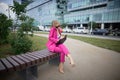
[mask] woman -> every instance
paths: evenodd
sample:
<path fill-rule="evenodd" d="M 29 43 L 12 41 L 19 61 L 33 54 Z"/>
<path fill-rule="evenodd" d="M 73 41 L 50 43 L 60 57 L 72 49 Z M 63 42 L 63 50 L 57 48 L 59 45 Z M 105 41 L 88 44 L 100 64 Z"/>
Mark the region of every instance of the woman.
<path fill-rule="evenodd" d="M 49 37 L 47 44 L 47 47 L 49 51 L 57 53 L 60 53 L 60 61 L 59 68 L 59 72 L 64 73 L 63 66 L 63 65 L 65 61 L 65 56 L 67 56 L 69 58 L 70 62 L 70 63 L 73 67 L 75 65 L 73 60 L 70 54 L 69 53 L 68 49 L 66 48 L 67 47 L 62 44 L 57 45 L 56 43 L 60 40 L 58 39 L 61 39 L 61 33 L 62 31 L 60 27 L 60 23 L 56 20 L 55 20 L 53 21 L 52 22 L 52 26 L 50 30 Z"/>

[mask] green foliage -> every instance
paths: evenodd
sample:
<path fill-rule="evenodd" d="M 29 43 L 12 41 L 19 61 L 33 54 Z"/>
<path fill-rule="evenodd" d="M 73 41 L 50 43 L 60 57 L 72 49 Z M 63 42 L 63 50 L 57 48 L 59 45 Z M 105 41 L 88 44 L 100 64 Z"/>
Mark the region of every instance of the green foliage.
<path fill-rule="evenodd" d="M 0 14 L 0 44 L 6 43 L 7 41 L 7 37 L 9 34 L 9 27 L 13 25 L 11 24 L 13 23 L 11 19 L 8 19 L 6 15 L 1 13 Z"/>
<path fill-rule="evenodd" d="M 32 26 L 33 22 L 34 19 L 31 18 L 27 16 L 25 16 L 26 19 L 25 20 L 22 24 L 21 22 L 20 29 L 22 30 L 26 32 L 26 33 L 30 32 L 34 32 L 32 31 L 33 25 Z"/>
<path fill-rule="evenodd" d="M 68 25 L 65 23 L 64 23 L 60 26 L 63 28 L 64 28 Z"/>
<path fill-rule="evenodd" d="M 39 27 L 33 27 L 33 31 L 39 31 L 40 30 Z"/>
<path fill-rule="evenodd" d="M 17 36 L 19 37 L 14 38 L 11 40 L 11 44 L 13 51 L 17 54 L 25 53 L 26 52 L 30 51 L 32 46 L 32 41 L 26 36 L 22 36 L 24 37 Z M 14 39 L 14 40 L 13 41 L 13 39 Z"/>
<path fill-rule="evenodd" d="M 25 21 L 27 18 L 28 17 L 24 15 L 26 14 L 21 14 L 19 17 L 19 18 L 21 21 Z"/>
<path fill-rule="evenodd" d="M 13 1 L 14 5 L 15 6 L 10 6 L 11 10 L 13 10 L 13 12 L 15 12 L 18 17 L 19 15 L 26 12 L 26 10 L 25 9 L 28 4 L 20 4 L 16 1 L 15 0 Z"/>
<path fill-rule="evenodd" d="M 29 35 L 29 39 L 32 40 L 32 46 L 30 51 L 32 51 L 41 50 L 46 48 L 46 45 L 45 45 L 47 41 L 47 38 L 46 37 L 36 36 L 30 37 Z M 0 45 L 0 58 L 6 57 L 10 55 L 14 55 L 19 53 L 14 53 L 13 50 L 15 49 L 12 49 L 10 44 L 3 44 L 5 45 Z M 14 35 L 13 34 L 12 32 L 9 36 L 9 40 L 11 40 L 11 37 L 12 39 Z"/>
<path fill-rule="evenodd" d="M 89 22 L 88 25 L 90 28 L 92 23 L 92 28 L 94 29 L 99 26 L 97 24 L 96 22 Z"/>
<path fill-rule="evenodd" d="M 33 35 L 33 24 L 32 26 L 33 22 L 34 19 L 31 18 L 27 16 L 25 16 L 23 17 L 24 21 L 25 22 L 22 22 L 18 31 L 18 33 L 21 37 L 26 35 L 30 35 L 28 34 Z"/>
<path fill-rule="evenodd" d="M 19 4 L 18 2 L 14 1 L 14 6 L 11 6 L 11 9 L 14 10 L 12 11 L 16 13 L 17 17 L 17 19 L 16 23 L 18 20 L 21 21 L 21 24 L 19 24 L 20 26 L 16 34 L 17 35 L 13 37 L 15 38 L 12 38 L 10 42 L 11 42 L 12 49 L 13 49 L 16 54 L 24 53 L 30 51 L 32 44 L 32 42 L 28 37 L 29 32 L 33 33 L 32 29 L 33 25 L 32 27 L 33 21 L 34 19 L 31 18 L 25 15 L 24 13 L 26 13 L 25 7 L 26 9 L 27 4 Z"/>
<path fill-rule="evenodd" d="M 13 1 L 14 5 L 9 7 L 11 8 L 11 10 L 15 13 L 17 17 L 16 20 L 16 24 L 18 24 L 18 20 L 20 20 L 24 21 L 23 16 L 24 13 L 26 13 L 26 9 L 25 8 L 27 7 L 28 3 L 20 4 L 16 1 L 15 0 Z M 13 27 L 13 31 L 15 29 L 14 25 Z M 24 18 L 25 18 L 25 17 L 24 16 Z"/>

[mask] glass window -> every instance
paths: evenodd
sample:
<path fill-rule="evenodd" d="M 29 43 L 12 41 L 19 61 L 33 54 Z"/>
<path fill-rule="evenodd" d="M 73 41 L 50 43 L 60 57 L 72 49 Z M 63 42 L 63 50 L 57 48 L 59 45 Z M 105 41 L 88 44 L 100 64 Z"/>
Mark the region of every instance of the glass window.
<path fill-rule="evenodd" d="M 73 17 L 71 15 L 69 18 L 70 23 L 71 22 L 73 22 Z"/>
<path fill-rule="evenodd" d="M 104 16 L 103 19 L 105 21 L 107 21 L 109 16 L 108 17 L 108 12 L 105 12 L 103 16 Z"/>
<path fill-rule="evenodd" d="M 79 17 L 80 22 L 81 22 L 81 18 L 79 14 L 78 18 Z"/>
<path fill-rule="evenodd" d="M 120 9 L 118 12 L 118 20 L 120 20 Z"/>
<path fill-rule="evenodd" d="M 113 11 L 113 20 L 117 20 L 118 15 L 118 11 Z"/>
<path fill-rule="evenodd" d="M 82 18 L 82 22 L 86 21 L 85 20 L 85 16 L 83 14 Z"/>
<path fill-rule="evenodd" d="M 113 19 L 113 12 L 111 12 L 113 11 L 109 12 L 108 16 L 109 14 L 109 19 L 107 20 L 112 21 Z"/>
<path fill-rule="evenodd" d="M 101 21 L 102 19 L 102 14 L 98 13 L 93 15 L 93 20 L 96 21 Z"/>
<path fill-rule="evenodd" d="M 38 12 L 41 12 L 41 7 L 39 7 L 38 10 Z"/>
<path fill-rule="evenodd" d="M 69 18 L 67 17 L 66 19 L 66 23 L 68 23 L 69 22 Z"/>
<path fill-rule="evenodd" d="M 68 9 L 71 9 L 72 8 L 72 4 L 68 4 Z"/>
<path fill-rule="evenodd" d="M 76 21 L 76 17 L 74 15 L 73 17 L 73 22 L 75 22 Z"/>
<path fill-rule="evenodd" d="M 83 16 L 82 15 L 80 16 L 81 22 L 83 22 Z"/>
<path fill-rule="evenodd" d="M 115 0 L 114 3 L 114 7 L 116 8 L 120 8 L 120 0 Z"/>
<path fill-rule="evenodd" d="M 89 21 L 89 16 L 87 15 L 85 15 L 85 21 Z"/>

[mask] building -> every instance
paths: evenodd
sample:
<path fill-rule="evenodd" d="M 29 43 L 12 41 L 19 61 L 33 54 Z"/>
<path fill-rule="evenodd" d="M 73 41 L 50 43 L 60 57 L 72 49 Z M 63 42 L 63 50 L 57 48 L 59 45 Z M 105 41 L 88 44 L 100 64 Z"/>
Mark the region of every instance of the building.
<path fill-rule="evenodd" d="M 16 18 L 16 17 L 14 12 L 10 9 L 10 6 L 13 6 L 13 2 L 14 0 L 0 0 L 0 13 L 3 13 L 4 14 L 9 18 L 13 19 L 14 23 Z M 16 1 L 21 4 L 21 0 L 15 0 Z"/>
<path fill-rule="evenodd" d="M 65 14 L 64 17 L 64 22 L 68 24 L 70 28 L 71 27 L 83 26 L 88 27 L 88 23 L 92 21 L 93 23 L 93 21 L 97 23 L 98 24 L 98 28 L 105 29 L 103 28 L 116 29 L 120 29 L 120 0 L 69 0 L 67 4 L 67 8 L 68 14 Z M 92 24 L 90 27 L 91 29 Z"/>
<path fill-rule="evenodd" d="M 35 20 L 36 25 L 40 25 L 47 26 L 51 25 L 51 21 L 54 20 L 58 20 L 62 23 L 66 23 L 70 28 L 79 27 L 84 27 L 82 26 L 88 27 L 88 22 L 94 22 L 98 24 L 98 28 L 105 29 L 103 28 L 112 29 L 120 29 L 120 0 L 35 0 L 34 2 L 30 4 L 27 8 L 27 14 L 35 19 L 36 21 Z M 92 29 L 92 23 L 89 27 L 90 28 Z"/>
<path fill-rule="evenodd" d="M 5 15 L 9 18 L 15 19 L 13 18 L 15 18 L 15 14 L 13 12 L 10 8 L 11 7 L 8 7 L 13 5 L 13 0 L 0 0 L 0 13 L 6 14 Z"/>
<path fill-rule="evenodd" d="M 64 17 L 63 13 L 65 12 L 66 8 L 65 6 L 67 5 L 63 3 L 65 3 L 65 0 L 35 0 L 34 2 L 27 6 L 27 15 L 35 19 L 35 22 L 34 22 L 37 27 L 37 25 L 50 26 L 51 25 L 51 21 L 54 20 L 58 20 L 62 23 L 63 23 Z"/>

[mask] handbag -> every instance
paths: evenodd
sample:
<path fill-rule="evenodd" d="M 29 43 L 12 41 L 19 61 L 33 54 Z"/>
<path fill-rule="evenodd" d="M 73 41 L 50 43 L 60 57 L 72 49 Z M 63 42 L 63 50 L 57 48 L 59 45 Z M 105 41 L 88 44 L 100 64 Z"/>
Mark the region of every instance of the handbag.
<path fill-rule="evenodd" d="M 67 35 L 65 35 L 64 38 L 60 39 L 56 44 L 57 45 L 62 44 L 66 41 L 67 37 Z"/>

